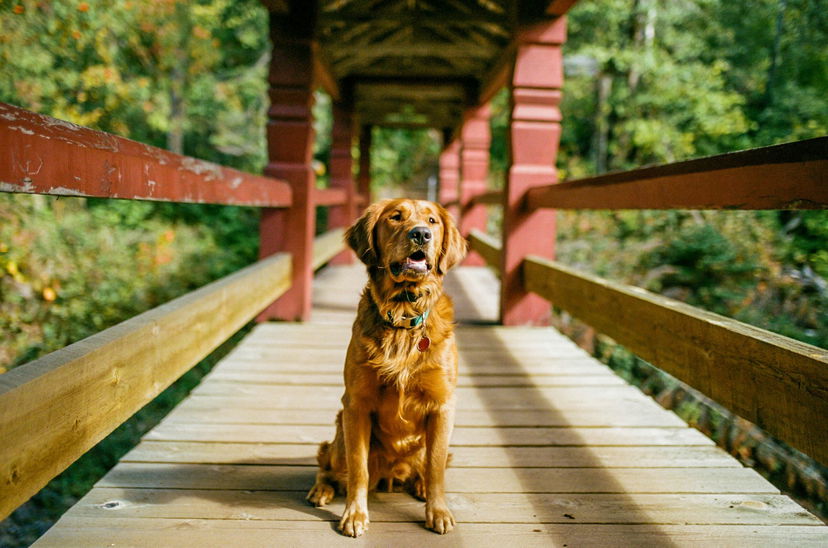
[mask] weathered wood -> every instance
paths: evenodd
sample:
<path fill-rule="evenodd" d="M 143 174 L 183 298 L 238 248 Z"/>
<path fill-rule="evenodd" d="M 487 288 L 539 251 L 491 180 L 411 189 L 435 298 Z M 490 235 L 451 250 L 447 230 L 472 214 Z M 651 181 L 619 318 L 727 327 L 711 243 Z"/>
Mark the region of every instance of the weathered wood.
<path fill-rule="evenodd" d="M 653 468 L 740 468 L 741 464 L 719 448 L 712 446 L 615 446 L 593 447 L 542 446 L 532 447 L 453 446 L 451 468 L 467 467 L 580 468 L 589 467 L 612 468 L 626 467 Z M 145 440 L 120 460 L 124 462 L 188 463 L 205 464 L 230 464 L 246 462 L 273 465 L 312 465 L 316 463 L 317 444 L 242 443 L 234 442 L 193 442 Z"/>
<path fill-rule="evenodd" d="M 620 524 L 646 520 L 661 524 L 734 524 L 819 525 L 818 521 L 786 497 L 766 494 L 734 495 L 687 494 L 683 495 L 648 494 L 575 494 L 571 495 L 487 493 L 452 494 L 447 497 L 458 521 L 464 524 L 541 523 Z M 241 515 L 257 520 L 307 521 L 310 514 L 318 520 L 332 520 L 344 510 L 343 496 L 334 500 L 331 506 L 321 509 L 310 509 L 304 499 L 304 492 L 290 492 L 218 490 L 207 492 L 199 490 L 181 490 L 173 499 L 168 491 L 156 489 L 100 488 L 83 498 L 74 517 L 147 519 L 152 518 L 238 519 Z M 404 493 L 378 493 L 372 496 L 375 510 L 371 513 L 371 523 L 417 521 L 422 519 L 422 503 Z"/>
<path fill-rule="evenodd" d="M 821 209 L 828 208 L 828 136 L 814 139 L 725 154 L 659 166 L 603 175 L 557 184 L 531 188 L 526 195 L 527 206 L 531 208 L 596 209 Z"/>
<path fill-rule="evenodd" d="M 0 192 L 115 198 L 193 203 L 212 203 L 255 206 L 284 207 L 291 204 L 291 189 L 285 181 L 246 173 L 201 160 L 176 154 L 104 132 L 93 130 L 4 103 L 0 103 Z"/>
<path fill-rule="evenodd" d="M 483 547 L 516 546 L 523 548 L 547 548 L 564 544 L 581 547 L 629 546 L 644 547 L 668 546 L 695 548 L 699 546 L 714 546 L 724 548 L 743 548 L 747 546 L 770 546 L 782 544 L 804 548 L 823 548 L 828 541 L 826 529 L 809 525 L 725 525 L 597 524 L 574 527 L 572 523 L 558 524 L 485 524 L 461 523 L 453 534 L 437 536 L 424 529 L 420 515 L 417 520 L 399 523 L 373 522 L 365 540 L 369 545 L 419 548 L 426 544 L 437 547 L 479 546 Z M 316 545 L 330 547 L 354 547 L 354 540 L 337 534 L 329 521 L 336 517 L 328 514 L 325 521 L 309 517 L 308 521 L 290 522 L 272 520 L 160 519 L 77 518 L 65 517 L 35 547 L 82 548 L 112 544 L 113 530 L 118 530 L 121 543 L 131 546 L 167 546 L 171 545 L 224 546 L 238 545 L 241 538 L 248 547 L 272 547 L 276 538 L 287 546 Z"/>
<path fill-rule="evenodd" d="M 345 229 L 340 227 L 328 231 L 316 237 L 314 241 L 313 258 L 313 270 L 317 270 L 328 262 L 345 248 L 343 238 Z"/>
<path fill-rule="evenodd" d="M 617 468 L 599 472 L 591 468 L 456 468 L 446 475 L 446 491 L 457 493 L 481 493 L 490 492 L 513 493 L 640 493 L 779 494 L 778 490 L 752 469 L 726 467 L 728 468 L 706 468 L 701 471 L 675 468 Z M 182 489 L 222 489 L 284 491 L 300 491 L 312 485 L 316 470 L 316 466 L 219 465 L 137 463 L 120 463 L 106 474 L 97 485 L 101 487 Z"/>
<path fill-rule="evenodd" d="M 347 199 L 347 195 L 345 190 L 341 188 L 328 188 L 324 189 L 314 189 L 312 193 L 312 201 L 317 206 L 341 206 Z"/>
<path fill-rule="evenodd" d="M 552 182 L 557 179 L 556 160 L 561 131 L 559 106 L 562 94 L 563 76 L 563 62 L 562 47 L 566 37 L 566 21 L 563 17 L 553 21 L 543 21 L 519 28 L 515 60 L 510 83 L 511 99 L 508 136 L 509 168 L 503 193 L 502 248 L 500 270 L 500 323 L 509 326 L 548 323 L 551 308 L 547 301 L 529 292 L 522 284 L 521 267 L 524 257 L 529 253 L 553 258 L 555 242 L 555 212 L 547 210 L 530 210 L 525 207 L 524 196 L 527 190 L 535 186 Z"/>
<path fill-rule="evenodd" d="M 479 204 L 501 205 L 503 201 L 503 190 L 490 190 L 474 197 L 472 202 Z"/>
<path fill-rule="evenodd" d="M 495 415 L 486 410 L 466 408 L 465 403 L 457 410 L 456 427 L 514 428 L 559 427 L 681 427 L 686 425 L 674 414 L 665 410 L 649 399 L 629 402 L 597 402 L 568 406 L 553 412 L 543 409 L 513 409 L 497 410 Z M 248 424 L 293 425 L 300 424 L 324 426 L 332 426 L 336 412 L 342 407 L 330 399 L 313 409 L 279 408 L 275 402 L 257 402 L 241 398 L 213 397 L 195 397 L 178 406 L 167 418 L 169 422 L 229 424 Z M 640 438 L 641 443 L 646 443 L 646 439 Z"/>
<path fill-rule="evenodd" d="M 292 189 L 292 206 L 285 210 L 264 209 L 261 216 L 259 257 L 265 257 L 278 252 L 288 252 L 292 259 L 292 274 L 290 288 L 279 300 L 269 305 L 258 317 L 258 322 L 272 319 L 289 320 L 307 320 L 310 314 L 313 272 L 313 241 L 316 221 L 315 184 L 315 173 L 311 164 L 314 139 L 313 115 L 312 110 L 315 89 L 314 66 L 315 53 L 312 38 L 317 8 L 315 3 L 291 3 L 290 14 L 270 16 L 270 37 L 273 45 L 268 79 L 270 106 L 268 110 L 267 138 L 268 160 L 264 173 L 286 180 Z"/>
<path fill-rule="evenodd" d="M 472 231 L 469 237 L 471 248 L 476 251 L 485 258 L 487 265 L 491 267 L 499 274 L 499 270 L 501 266 L 501 246 L 497 239 L 479 231 Z"/>
<path fill-rule="evenodd" d="M 524 275 L 527 288 L 548 299 L 601 332 L 612 337 L 635 353 L 683 381 L 739 415 L 751 421 L 822 463 L 828 463 L 828 431 L 825 427 L 828 417 L 828 351 L 803 343 L 636 288 L 602 279 L 534 256 L 525 261 Z"/>
<path fill-rule="evenodd" d="M 580 428 L 569 427 L 505 428 L 501 429 L 456 426 L 452 438 L 451 446 L 530 447 L 557 445 L 562 446 L 632 446 L 644 444 L 651 446 L 709 446 L 713 443 L 701 433 L 683 425 L 679 427 L 645 428 L 596 427 Z M 220 424 L 164 422 L 149 433 L 144 439 L 158 441 L 184 441 L 252 443 L 266 442 L 277 443 L 311 444 L 333 439 L 334 432 L 333 419 L 336 413 L 331 413 L 330 423 L 326 426 L 263 424 Z"/>
<path fill-rule="evenodd" d="M 5 516 L 240 328 L 270 302 L 285 291 L 289 283 L 290 257 L 276 255 L 168 303 L 0 376 L 0 487 L 0 516 Z"/>
<path fill-rule="evenodd" d="M 444 148 L 440 154 L 439 161 L 439 184 L 438 201 L 445 206 L 457 221 L 460 217 L 459 201 L 460 161 L 460 142 L 457 140 L 452 140 L 444 144 Z"/>
<path fill-rule="evenodd" d="M 460 163 L 460 212 L 459 227 L 463 236 L 467 237 L 472 229 L 486 230 L 487 214 L 486 207 L 474 199 L 485 192 L 488 184 L 489 164 L 489 151 L 491 142 L 490 121 L 491 109 L 487 103 L 469 111 L 463 123 L 460 135 L 461 142 Z M 485 264 L 484 259 L 472 250 L 463 261 L 464 266 L 481 266 Z"/>

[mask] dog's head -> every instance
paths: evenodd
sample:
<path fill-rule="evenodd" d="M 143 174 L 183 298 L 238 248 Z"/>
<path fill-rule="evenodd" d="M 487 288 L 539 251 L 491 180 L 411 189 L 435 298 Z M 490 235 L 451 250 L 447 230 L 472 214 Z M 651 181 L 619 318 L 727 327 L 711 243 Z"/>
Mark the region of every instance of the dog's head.
<path fill-rule="evenodd" d="M 357 255 L 370 269 L 375 268 L 385 273 L 396 283 L 422 281 L 433 276 L 441 276 L 466 256 L 467 243 L 458 230 L 450 214 L 440 205 L 425 200 L 395 199 L 380 201 L 368 207 L 362 216 L 346 233 L 346 240 Z"/>

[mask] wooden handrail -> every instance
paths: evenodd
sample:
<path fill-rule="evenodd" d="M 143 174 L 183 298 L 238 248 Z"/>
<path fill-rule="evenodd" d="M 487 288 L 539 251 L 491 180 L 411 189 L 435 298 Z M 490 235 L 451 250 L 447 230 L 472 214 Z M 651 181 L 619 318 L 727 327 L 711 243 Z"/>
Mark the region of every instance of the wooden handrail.
<path fill-rule="evenodd" d="M 594 209 L 828 209 L 828 136 L 815 139 L 737 152 L 660 166 L 637 169 L 533 188 L 526 193 L 526 203 L 529 208 Z"/>
<path fill-rule="evenodd" d="M 341 188 L 327 188 L 325 189 L 314 189 L 313 194 L 313 201 L 316 206 L 335 206 L 344 204 L 347 199 L 347 193 L 345 189 Z"/>
<path fill-rule="evenodd" d="M 291 189 L 286 182 L 263 176 L 250 174 L 201 160 L 176 154 L 107 133 L 87 128 L 0 102 L 0 192 L 76 196 L 272 207 L 285 207 L 291 204 Z"/>
<path fill-rule="evenodd" d="M 316 237 L 314 242 L 313 257 L 313 269 L 316 270 L 320 268 L 338 254 L 345 248 L 344 236 L 345 228 L 335 228 L 324 233 Z"/>
<path fill-rule="evenodd" d="M 491 267 L 500 275 L 501 261 L 501 246 L 499 241 L 495 238 L 478 230 L 472 230 L 469 235 L 468 239 L 470 244 L 471 249 L 480 254 L 485 260 L 487 265 Z"/>
<path fill-rule="evenodd" d="M 279 253 L 204 287 L 41 358 L 0 375 L 0 496 L 0 515 L 2 519 L 93 446 L 254 317 L 260 311 L 288 289 L 291 277 L 291 260 L 289 255 Z"/>
<path fill-rule="evenodd" d="M 602 279 L 542 258 L 528 257 L 523 263 L 524 282 L 528 290 L 542 296 L 626 347 L 636 354 L 710 397 L 715 401 L 824 464 L 828 464 L 828 358 L 828 351 L 730 319 L 642 289 Z"/>
<path fill-rule="evenodd" d="M 503 195 L 503 190 L 490 190 L 486 192 L 473 197 L 471 201 L 474 205 L 475 204 L 502 205 Z"/>

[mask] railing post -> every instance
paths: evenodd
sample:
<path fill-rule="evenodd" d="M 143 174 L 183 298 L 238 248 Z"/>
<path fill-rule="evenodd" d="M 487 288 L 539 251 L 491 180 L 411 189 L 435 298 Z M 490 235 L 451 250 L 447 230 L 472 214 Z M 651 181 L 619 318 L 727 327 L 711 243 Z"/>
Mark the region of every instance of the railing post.
<path fill-rule="evenodd" d="M 359 137 L 359 169 L 357 182 L 358 194 L 364 201 L 362 206 L 367 207 L 372 202 L 371 187 L 371 174 L 370 170 L 371 166 L 372 127 L 371 125 L 362 125 Z"/>
<path fill-rule="evenodd" d="M 458 139 L 452 139 L 446 144 L 439 157 L 439 184 L 438 201 L 442 204 L 446 205 L 449 212 L 453 215 L 456 220 L 459 220 L 459 192 L 460 144 Z"/>
<path fill-rule="evenodd" d="M 340 206 L 332 206 L 329 211 L 328 224 L 329 228 L 347 227 L 355 220 L 357 211 L 355 183 L 352 172 L 352 158 L 351 151 L 353 136 L 353 112 L 349 105 L 336 101 L 333 106 L 333 118 L 330 166 L 330 188 L 342 188 L 346 193 L 346 201 Z M 351 264 L 354 258 L 353 253 L 349 248 L 336 255 L 331 261 L 332 264 Z"/>
<path fill-rule="evenodd" d="M 311 290 L 313 271 L 313 241 L 315 229 L 315 208 L 312 194 L 315 184 L 315 176 L 311 163 L 314 134 L 312 122 L 312 110 L 314 82 L 312 33 L 315 15 L 315 4 L 294 2 L 289 15 L 271 14 L 270 28 L 273 47 L 269 77 L 269 95 L 271 104 L 268 113 L 267 137 L 268 145 L 268 163 L 265 169 L 267 175 L 287 181 L 292 188 L 292 206 L 286 209 L 263 209 L 260 227 L 260 258 L 282 251 L 290 252 L 292 260 L 292 277 L 290 290 L 259 314 L 258 321 L 273 319 L 302 321 L 308 319 L 311 308 Z"/>
<path fill-rule="evenodd" d="M 463 125 L 461 132 L 462 143 L 461 148 L 460 187 L 460 227 L 462 235 L 467 238 L 472 228 L 486 232 L 487 214 L 486 205 L 472 203 L 474 198 L 486 192 L 489 168 L 489 162 L 491 135 L 489 123 L 490 115 L 490 108 L 488 103 L 473 109 Z M 467 266 L 485 266 L 485 261 L 478 253 L 471 251 L 467 256 L 463 264 Z"/>
<path fill-rule="evenodd" d="M 559 106 L 563 81 L 562 48 L 566 34 L 566 21 L 564 16 L 555 20 L 539 23 L 519 29 L 516 56 L 510 82 L 511 94 L 511 106 L 509 126 L 509 167 L 503 203 L 503 241 L 501 272 L 501 322 L 505 325 L 543 324 L 549 321 L 550 304 L 541 297 L 528 293 L 522 281 L 521 263 L 529 253 L 553 259 L 555 244 L 555 211 L 546 209 L 531 211 L 525 205 L 524 194 L 530 187 L 557 182 L 555 163 L 561 130 Z"/>

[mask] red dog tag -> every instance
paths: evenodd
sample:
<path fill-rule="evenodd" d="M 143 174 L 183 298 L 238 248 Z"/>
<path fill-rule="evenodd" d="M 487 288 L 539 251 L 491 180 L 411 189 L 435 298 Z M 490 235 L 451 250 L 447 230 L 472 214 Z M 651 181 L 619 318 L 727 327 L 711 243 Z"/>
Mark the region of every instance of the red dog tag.
<path fill-rule="evenodd" d="M 423 352 L 429 348 L 430 346 L 430 339 L 427 337 L 423 337 L 418 343 L 417 347 L 419 351 Z"/>

